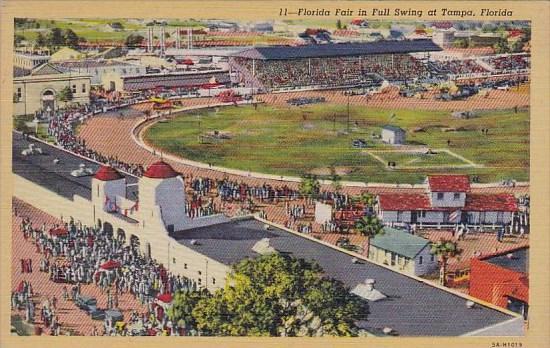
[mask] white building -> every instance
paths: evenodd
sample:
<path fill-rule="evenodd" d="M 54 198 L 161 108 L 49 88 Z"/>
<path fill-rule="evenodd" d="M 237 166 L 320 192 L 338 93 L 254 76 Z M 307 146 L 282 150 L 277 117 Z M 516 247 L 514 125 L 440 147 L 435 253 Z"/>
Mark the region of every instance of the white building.
<path fill-rule="evenodd" d="M 146 73 L 146 67 L 138 64 L 131 64 L 126 62 L 115 60 L 93 59 L 89 59 L 85 60 L 81 60 L 67 61 L 56 63 L 57 67 L 65 71 L 90 75 L 92 85 L 102 85 L 103 75 L 108 73 L 120 75 L 121 77 L 133 75 L 142 75 Z M 110 86 L 105 86 L 103 87 L 107 88 Z"/>
<path fill-rule="evenodd" d="M 390 125 L 387 125 L 382 127 L 381 135 L 382 139 L 382 142 L 389 144 L 396 145 L 401 145 L 405 143 L 405 130 L 399 127 Z"/>
<path fill-rule="evenodd" d="M 427 178 L 428 187 L 425 193 L 404 194 L 400 193 L 382 194 L 378 195 L 377 209 L 379 218 L 386 224 L 453 224 L 462 223 L 476 225 L 499 225 L 511 223 L 514 213 L 518 211 L 517 199 L 511 194 L 502 193 L 498 194 L 470 194 L 470 185 L 468 175 L 434 175 Z"/>

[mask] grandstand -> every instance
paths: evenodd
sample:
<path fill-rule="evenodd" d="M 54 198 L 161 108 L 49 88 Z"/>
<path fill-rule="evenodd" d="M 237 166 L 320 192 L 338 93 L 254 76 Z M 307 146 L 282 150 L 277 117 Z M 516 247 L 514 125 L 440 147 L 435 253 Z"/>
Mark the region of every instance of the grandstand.
<path fill-rule="evenodd" d="M 236 77 L 236 81 L 261 91 L 265 91 L 306 87 L 323 88 L 335 88 L 357 86 L 363 84 L 367 75 L 377 74 L 383 79 L 390 81 L 406 81 L 427 76 L 429 72 L 423 64 L 409 53 L 426 53 L 442 50 L 430 40 L 421 40 L 383 41 L 364 43 L 349 43 L 314 45 L 298 46 L 274 46 L 253 48 L 233 54 L 229 59 L 231 72 Z"/>

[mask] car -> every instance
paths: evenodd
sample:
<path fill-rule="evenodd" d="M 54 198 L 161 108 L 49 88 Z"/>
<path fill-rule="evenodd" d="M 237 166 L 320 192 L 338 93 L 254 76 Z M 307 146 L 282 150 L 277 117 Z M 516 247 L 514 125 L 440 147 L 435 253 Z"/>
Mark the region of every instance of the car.
<path fill-rule="evenodd" d="M 368 146 L 367 142 L 363 139 L 354 139 L 352 142 L 352 147 L 355 148 L 364 148 L 368 147 Z"/>
<path fill-rule="evenodd" d="M 495 88 L 498 90 L 506 90 L 506 91 L 510 90 L 510 86 L 507 84 L 503 85 L 500 85 Z"/>
<path fill-rule="evenodd" d="M 95 298 L 87 296 L 80 296 L 76 298 L 75 303 L 77 307 L 81 309 L 86 311 L 90 311 L 96 309 L 97 307 L 97 301 Z"/>
<path fill-rule="evenodd" d="M 91 308 L 91 311 L 90 309 L 89 314 L 92 320 L 104 320 L 106 316 L 105 311 L 106 310 L 95 308 Z"/>

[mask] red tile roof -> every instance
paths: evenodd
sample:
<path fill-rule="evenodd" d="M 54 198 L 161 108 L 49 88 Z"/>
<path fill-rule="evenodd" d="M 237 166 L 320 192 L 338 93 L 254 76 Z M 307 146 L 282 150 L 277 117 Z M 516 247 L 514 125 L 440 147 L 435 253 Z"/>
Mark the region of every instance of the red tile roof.
<path fill-rule="evenodd" d="M 469 177 L 466 175 L 431 175 L 433 176 L 428 176 L 428 180 L 430 191 L 435 192 L 469 192 L 470 188 Z"/>
<path fill-rule="evenodd" d="M 144 174 L 145 177 L 159 179 L 163 179 L 170 178 L 178 176 L 178 174 L 170 165 L 163 161 L 159 161 L 154 163 L 149 166 Z"/>
<path fill-rule="evenodd" d="M 378 196 L 379 200 L 379 205 L 382 210 L 391 211 L 398 211 L 421 210 L 432 210 L 431 203 L 428 195 L 424 194 L 381 194 Z"/>
<path fill-rule="evenodd" d="M 123 177 L 120 173 L 113 168 L 109 166 L 101 166 L 94 176 L 94 178 L 103 181 L 109 181 L 122 179 Z"/>
<path fill-rule="evenodd" d="M 502 193 L 504 194 L 468 194 L 466 197 L 466 201 L 465 206 L 463 210 L 468 211 L 499 211 L 514 212 L 518 210 L 517 201 L 515 197 L 511 194 Z"/>

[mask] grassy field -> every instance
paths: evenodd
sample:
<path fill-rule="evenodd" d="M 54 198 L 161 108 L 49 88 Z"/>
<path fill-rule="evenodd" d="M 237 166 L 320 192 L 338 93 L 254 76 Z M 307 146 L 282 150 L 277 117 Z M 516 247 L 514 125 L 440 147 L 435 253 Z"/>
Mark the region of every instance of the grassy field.
<path fill-rule="evenodd" d="M 145 140 L 152 145 L 179 156 L 220 166 L 275 174 L 300 175 L 311 171 L 323 173 L 333 166 L 346 174 L 343 179 L 357 181 L 414 183 L 422 181 L 426 174 L 440 172 L 465 173 L 479 176 L 481 181 L 485 182 L 511 178 L 522 180 L 529 180 L 529 115 L 527 111 L 516 112 L 509 110 L 480 112 L 477 118 L 466 120 L 452 118 L 450 112 L 440 111 L 366 109 L 362 107 L 351 107 L 348 133 L 347 110 L 345 105 L 318 104 L 304 107 L 283 107 L 259 106 L 257 110 L 250 106 L 229 107 L 195 113 L 186 113 L 167 122 L 154 124 L 145 134 Z M 484 167 L 478 168 L 467 168 L 440 170 L 421 166 L 464 164 L 462 160 L 450 155 L 416 157 L 419 161 L 406 154 L 390 154 L 403 163 L 414 160 L 407 165 L 421 168 L 388 170 L 384 164 L 367 154 L 364 150 L 389 150 L 394 148 L 381 143 L 371 136 L 380 133 L 381 126 L 390 123 L 407 129 L 407 146 L 427 146 L 434 149 L 447 149 Z M 356 149 L 351 146 L 352 139 L 366 139 L 369 147 L 365 149 Z M 210 136 L 216 130 L 229 139 L 220 139 Z M 489 135 L 482 135 L 480 128 L 489 128 Z M 458 130 L 445 132 L 441 129 L 451 127 Z M 450 139 L 451 147 L 446 145 Z"/>
<path fill-rule="evenodd" d="M 402 168 L 414 168 L 418 167 L 422 168 L 448 166 L 468 166 L 469 164 L 461 159 L 445 151 L 432 151 L 433 153 L 429 154 L 425 151 L 418 151 L 414 152 L 406 151 L 401 152 L 399 151 L 372 151 L 371 154 L 381 159 L 384 164 L 390 161 L 395 162 L 397 167 Z"/>

